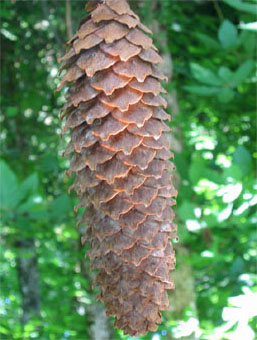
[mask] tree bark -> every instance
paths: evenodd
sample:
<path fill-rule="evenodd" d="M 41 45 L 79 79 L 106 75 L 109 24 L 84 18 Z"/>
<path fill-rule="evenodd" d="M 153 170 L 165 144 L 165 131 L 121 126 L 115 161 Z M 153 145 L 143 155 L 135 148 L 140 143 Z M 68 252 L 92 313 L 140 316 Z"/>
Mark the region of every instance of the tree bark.
<path fill-rule="evenodd" d="M 93 303 L 95 304 L 89 306 L 87 310 L 90 316 L 91 322 L 92 322 L 90 328 L 90 336 L 91 334 L 90 340 L 113 340 L 111 328 L 107 317 L 103 305 L 98 302 Z"/>
<path fill-rule="evenodd" d="M 71 9 L 70 0 L 66 0 L 66 26 L 68 39 L 70 39 L 71 38 L 73 33 L 72 32 L 72 24 L 71 13 Z"/>
<path fill-rule="evenodd" d="M 39 283 L 37 263 L 37 258 L 35 245 L 33 239 L 27 239 L 23 240 L 16 241 L 17 252 L 18 254 L 16 259 L 17 263 L 18 275 L 20 289 L 22 300 L 22 305 L 23 313 L 21 318 L 21 322 L 23 326 L 34 316 L 39 316 L 40 312 L 40 304 Z"/>
<path fill-rule="evenodd" d="M 113 333 L 110 321 L 105 312 L 105 307 L 98 301 L 94 295 L 95 302 L 92 304 L 87 306 L 86 311 L 87 322 L 90 321 L 89 331 L 90 335 L 90 340 L 113 340 Z M 95 277 L 95 273 L 93 273 L 90 269 L 89 261 L 82 259 L 80 262 L 80 270 L 83 277 L 89 282 L 93 283 Z M 85 242 L 86 227 L 81 226 L 78 230 L 79 236 L 79 253 L 83 252 L 83 245 Z M 87 292 L 92 296 L 94 294 L 92 290 Z"/>

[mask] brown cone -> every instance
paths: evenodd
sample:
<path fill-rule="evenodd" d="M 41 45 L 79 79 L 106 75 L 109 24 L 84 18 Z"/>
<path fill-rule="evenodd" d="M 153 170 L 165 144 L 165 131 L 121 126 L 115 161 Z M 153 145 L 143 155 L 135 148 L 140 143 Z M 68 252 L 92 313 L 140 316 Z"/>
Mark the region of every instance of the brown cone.
<path fill-rule="evenodd" d="M 85 212 L 81 222 L 87 226 L 87 239 L 91 246 L 88 256 L 90 257 L 92 268 L 100 270 L 95 283 L 100 286 L 100 299 L 106 306 L 107 315 L 116 315 L 115 326 L 131 336 L 138 336 L 157 329 L 157 324 L 161 322 L 160 310 L 168 310 L 167 290 L 175 288 L 169 273 L 175 266 L 175 256 L 170 239 L 176 238 L 176 227 L 172 222 L 174 215 L 171 208 L 175 203 L 173 198 L 177 193 L 173 186 L 170 171 L 174 168 L 169 159 L 173 156 L 169 150 L 169 142 L 164 133 L 170 131 L 164 121 L 170 119 L 163 109 L 168 105 L 159 93 L 165 92 L 159 81 L 167 79 L 156 66 L 162 60 L 147 33 L 152 33 L 140 21 L 137 15 L 131 11 L 125 0 L 94 1 L 86 7 L 91 12 L 82 22 L 78 31 L 68 43 L 70 50 L 61 60 L 61 70 L 67 70 L 58 89 L 71 84 L 67 97 L 67 102 L 62 111 L 62 117 L 66 117 L 65 130 L 69 128 L 73 129 L 71 140 L 64 154 L 73 153 L 69 173 L 76 172 L 76 179 L 72 187 L 80 197 L 80 201 L 76 209 L 83 207 Z"/>

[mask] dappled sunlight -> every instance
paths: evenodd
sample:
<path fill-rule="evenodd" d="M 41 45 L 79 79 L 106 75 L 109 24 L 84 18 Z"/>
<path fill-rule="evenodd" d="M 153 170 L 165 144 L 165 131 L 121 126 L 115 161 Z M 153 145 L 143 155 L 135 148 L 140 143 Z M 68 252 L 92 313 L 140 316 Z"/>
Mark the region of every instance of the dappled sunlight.
<path fill-rule="evenodd" d="M 71 137 L 70 133 L 59 120 L 59 111 L 69 93 L 67 87 L 58 93 L 53 92 L 59 86 L 57 60 L 66 50 L 65 42 L 75 31 L 84 11 L 84 1 L 22 1 L 1 1 L 1 106 L 0 213 L 1 217 L 0 244 L 0 284 L 1 288 L 0 307 L 0 339 L 103 340 L 92 337 L 92 330 L 108 332 L 108 340 L 246 340 L 256 340 L 257 299 L 256 250 L 257 201 L 255 129 L 256 111 L 256 7 L 255 0 L 189 1 L 172 0 L 130 1 L 131 7 L 153 31 L 153 41 L 166 63 L 162 67 L 163 74 L 172 75 L 167 84 L 162 84 L 167 92 L 168 113 L 173 119 L 168 123 L 173 133 L 167 135 L 175 154 L 173 180 L 179 193 L 175 213 L 179 239 L 173 242 L 177 259 L 176 270 L 171 274 L 177 286 L 169 296 L 170 309 L 162 313 L 162 322 L 157 330 L 140 337 L 129 337 L 113 327 L 114 317 L 106 318 L 96 301 L 99 291 L 92 283 L 96 274 L 85 255 L 91 246 L 85 241 L 87 226 L 78 223 L 85 209 L 80 208 L 77 216 L 72 208 L 79 202 L 73 191 L 67 194 L 74 178 L 64 174 L 70 164 L 68 157 L 63 157 L 63 152 Z M 61 75 L 67 73 L 65 63 Z"/>
<path fill-rule="evenodd" d="M 252 318 L 257 316 L 257 312 L 256 308 L 257 304 L 257 293 L 252 292 L 249 288 L 243 286 L 242 290 L 244 294 L 228 298 L 228 303 L 231 307 L 223 307 L 222 318 L 224 321 L 224 325 L 215 329 L 214 331 L 214 335 L 211 339 L 218 340 L 222 338 L 233 340 L 239 340 L 243 339 L 247 340 L 251 340 L 255 339 L 255 333 L 253 328 L 249 324 L 249 322 Z"/>

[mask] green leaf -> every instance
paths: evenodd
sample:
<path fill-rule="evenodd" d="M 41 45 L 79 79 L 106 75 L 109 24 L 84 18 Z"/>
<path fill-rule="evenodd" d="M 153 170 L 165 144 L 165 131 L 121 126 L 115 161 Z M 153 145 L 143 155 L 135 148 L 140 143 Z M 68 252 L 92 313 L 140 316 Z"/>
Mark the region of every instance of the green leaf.
<path fill-rule="evenodd" d="M 221 44 L 224 48 L 227 48 L 235 46 L 237 42 L 237 29 L 235 25 L 228 20 L 226 20 L 228 19 L 224 20 L 219 29 L 218 33 L 218 37 Z"/>
<path fill-rule="evenodd" d="M 234 98 L 235 94 L 233 90 L 229 88 L 222 88 L 218 96 L 218 100 L 222 103 L 227 103 L 229 102 Z"/>
<path fill-rule="evenodd" d="M 241 11 L 242 11 L 256 15 L 256 5 L 248 2 L 243 2 L 240 0 L 223 0 L 225 3 L 232 7 Z"/>
<path fill-rule="evenodd" d="M 215 226 L 217 226 L 217 215 L 211 214 L 209 215 L 203 216 L 203 220 L 209 228 Z"/>
<path fill-rule="evenodd" d="M 20 190 L 22 194 L 23 197 L 25 197 L 33 193 L 37 190 L 38 184 L 38 175 L 35 173 L 34 173 L 29 176 L 22 182 L 20 186 Z"/>
<path fill-rule="evenodd" d="M 207 86 L 192 86 L 188 85 L 190 86 L 184 86 L 184 90 L 185 89 L 190 92 L 198 95 L 205 96 L 210 96 L 216 94 L 218 94 L 220 90 L 220 88 Z"/>
<path fill-rule="evenodd" d="M 191 219 L 195 219 L 194 208 L 195 210 L 195 205 L 192 203 L 188 201 L 184 201 L 180 206 L 178 210 L 178 214 L 180 218 L 184 221 Z"/>
<path fill-rule="evenodd" d="M 0 334 L 6 334 L 4 335 L 8 334 L 8 329 L 2 326 L 0 326 Z"/>
<path fill-rule="evenodd" d="M 244 264 L 244 262 L 242 258 L 238 256 L 237 256 L 231 266 L 229 270 L 229 275 L 232 276 L 237 276 L 243 272 Z"/>
<path fill-rule="evenodd" d="M 231 86 L 234 87 L 238 86 L 240 84 L 244 81 L 249 77 L 253 70 L 255 65 L 253 60 L 247 60 L 239 67 L 233 75 L 233 76 L 231 80 Z"/>
<path fill-rule="evenodd" d="M 33 209 L 37 209 L 38 207 L 42 205 L 42 199 L 40 196 L 36 195 L 31 195 L 26 201 L 18 206 L 17 211 L 17 212 L 21 214 L 25 212 L 30 213 Z"/>
<path fill-rule="evenodd" d="M 202 177 L 203 177 L 207 179 L 212 182 L 219 184 L 223 184 L 223 179 L 219 172 L 211 169 L 206 168 L 203 173 Z"/>
<path fill-rule="evenodd" d="M 219 43 L 214 39 L 205 34 L 201 33 L 198 33 L 197 31 L 196 35 L 197 39 L 207 46 L 208 48 L 217 49 L 217 51 L 220 47 Z"/>
<path fill-rule="evenodd" d="M 71 200 L 69 196 L 67 194 L 63 194 L 53 201 L 50 211 L 51 216 L 60 220 L 66 217 L 66 219 L 68 215 L 72 208 Z"/>
<path fill-rule="evenodd" d="M 220 78 L 225 81 L 228 82 L 231 78 L 233 76 L 233 72 L 228 68 L 223 66 L 222 65 L 219 69 L 218 73 Z"/>
<path fill-rule="evenodd" d="M 7 106 L 6 113 L 8 117 L 12 117 L 16 116 L 18 112 L 18 108 L 15 106 L 9 106 L 8 108 Z"/>
<path fill-rule="evenodd" d="M 190 66 L 193 77 L 199 81 L 205 84 L 217 86 L 220 86 L 222 83 L 222 81 L 210 70 L 201 66 L 200 65 L 195 63 L 191 63 Z"/>
<path fill-rule="evenodd" d="M 246 31 L 248 30 L 243 30 L 240 35 L 240 42 L 243 46 L 248 55 L 254 55 L 256 46 L 256 35 L 254 32 Z"/>
<path fill-rule="evenodd" d="M 238 146 L 233 156 L 233 163 L 239 166 L 244 176 L 245 175 L 246 175 L 251 171 L 252 167 L 252 162 L 251 155 L 247 149 L 243 146 Z"/>
<path fill-rule="evenodd" d="M 44 219 L 49 218 L 47 209 L 43 209 L 42 207 L 38 207 L 38 208 L 33 210 L 29 212 L 30 216 L 32 219 L 42 221 Z"/>
<path fill-rule="evenodd" d="M 19 187 L 16 175 L 4 161 L 0 161 L 0 183 L 1 181 L 0 190 L 0 203 L 1 207 L 5 209 L 9 209 L 13 208 L 18 204 L 19 200 L 18 194 L 19 192 Z"/>
<path fill-rule="evenodd" d="M 193 156 L 192 161 L 189 168 L 189 178 L 192 184 L 197 184 L 200 179 L 203 178 L 204 178 L 204 173 L 206 168 L 205 166 L 205 162 L 201 155 L 200 155 L 197 153 L 196 152 Z"/>
<path fill-rule="evenodd" d="M 236 180 L 236 181 L 240 181 L 242 178 L 242 172 L 238 165 L 234 164 L 232 164 L 229 168 L 225 168 L 223 173 L 223 177 L 225 182 L 229 182 L 229 179 L 232 178 Z"/>

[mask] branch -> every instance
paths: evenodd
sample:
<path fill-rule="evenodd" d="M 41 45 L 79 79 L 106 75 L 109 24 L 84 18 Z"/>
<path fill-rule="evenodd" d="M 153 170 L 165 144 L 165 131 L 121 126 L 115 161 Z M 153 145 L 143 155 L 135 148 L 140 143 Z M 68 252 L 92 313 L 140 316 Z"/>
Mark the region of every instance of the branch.
<path fill-rule="evenodd" d="M 225 21 L 224 20 L 224 17 L 221 9 L 217 0 L 213 0 L 214 6 L 220 21 L 221 22 Z"/>

